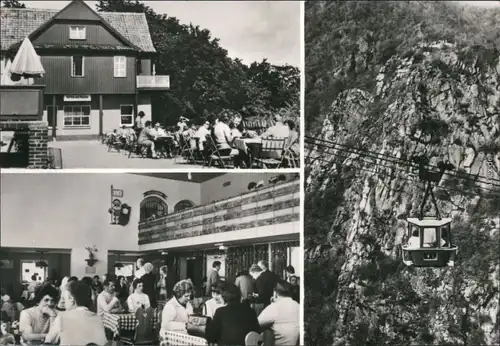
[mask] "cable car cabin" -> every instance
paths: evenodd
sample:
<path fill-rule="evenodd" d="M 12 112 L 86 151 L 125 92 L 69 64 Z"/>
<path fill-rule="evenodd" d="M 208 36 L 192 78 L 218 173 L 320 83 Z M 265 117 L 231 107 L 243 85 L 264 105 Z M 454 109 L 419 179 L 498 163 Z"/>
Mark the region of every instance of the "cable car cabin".
<path fill-rule="evenodd" d="M 457 251 L 457 247 L 452 244 L 451 232 L 450 225 L 452 220 L 449 218 L 438 219 L 434 218 L 408 218 L 408 243 L 402 247 L 403 251 L 403 261 L 407 266 L 426 267 L 437 267 L 454 266 L 455 259 Z"/>

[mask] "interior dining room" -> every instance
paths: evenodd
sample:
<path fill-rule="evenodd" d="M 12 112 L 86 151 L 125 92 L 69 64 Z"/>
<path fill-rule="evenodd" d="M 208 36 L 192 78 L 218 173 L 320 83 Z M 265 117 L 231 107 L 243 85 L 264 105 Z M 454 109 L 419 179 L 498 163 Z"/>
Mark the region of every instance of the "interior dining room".
<path fill-rule="evenodd" d="M 1 216 L 0 286 L 12 296 L 20 296 L 33 279 L 43 281 L 50 277 L 75 276 L 79 278 L 112 274 L 118 276 L 133 276 L 138 269 L 136 263 L 139 258 L 152 263 L 157 271 L 165 265 L 168 269 L 168 276 L 175 281 L 190 278 L 195 286 L 202 286 L 215 261 L 222 263 L 219 274 L 224 280 L 233 281 L 240 270 L 247 270 L 259 261 L 267 262 L 269 269 L 280 276 L 285 278 L 285 268 L 290 265 L 300 271 L 301 261 L 299 250 L 300 184 L 299 174 L 293 173 L 199 173 L 194 172 L 164 173 L 62 173 L 1 173 Z"/>

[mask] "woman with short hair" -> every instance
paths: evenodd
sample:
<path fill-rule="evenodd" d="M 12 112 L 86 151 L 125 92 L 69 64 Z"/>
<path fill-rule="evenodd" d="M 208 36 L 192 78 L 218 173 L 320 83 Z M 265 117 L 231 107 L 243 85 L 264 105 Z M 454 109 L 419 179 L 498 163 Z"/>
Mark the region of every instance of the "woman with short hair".
<path fill-rule="evenodd" d="M 57 315 L 57 312 L 54 308 L 59 295 L 58 290 L 50 284 L 46 284 L 37 288 L 33 302 L 34 306 L 21 311 L 19 325 L 19 331 L 24 343 L 29 344 L 38 344 L 46 340 L 45 338 Z"/>
<path fill-rule="evenodd" d="M 162 321 L 160 333 L 161 337 L 167 331 L 171 331 L 187 333 L 186 326 L 188 320 L 188 316 L 193 314 L 193 308 L 190 302 L 193 292 L 193 286 L 190 280 L 181 280 L 174 285 L 173 292 L 173 298 L 168 301 L 163 308 L 162 317 Z"/>
<path fill-rule="evenodd" d="M 87 283 L 83 281 L 71 281 L 68 287 L 68 295 L 66 301 L 66 311 L 60 313 L 56 318 L 45 340 L 46 343 L 56 344 L 58 341 L 60 345 L 86 345 L 90 343 L 103 346 L 107 344 L 107 341 L 102 320 L 98 315 L 90 310 L 93 306 L 91 289 Z"/>

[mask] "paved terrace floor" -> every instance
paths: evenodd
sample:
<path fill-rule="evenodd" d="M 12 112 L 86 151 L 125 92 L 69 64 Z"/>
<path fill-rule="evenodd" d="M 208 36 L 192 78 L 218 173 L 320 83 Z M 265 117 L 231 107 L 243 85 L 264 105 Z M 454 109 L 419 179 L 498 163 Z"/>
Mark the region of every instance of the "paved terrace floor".
<path fill-rule="evenodd" d="M 201 164 L 199 165 L 188 164 L 181 160 L 169 159 L 162 158 L 158 159 L 142 158 L 137 155 L 133 155 L 128 159 L 128 152 L 123 151 L 119 153 L 114 150 L 109 153 L 107 146 L 95 140 L 89 140 L 85 141 L 70 141 L 50 142 L 48 146 L 62 149 L 63 169 L 70 169 L 82 168 L 91 169 L 98 169 L 102 168 L 115 169 L 167 169 L 202 168 Z M 206 167 L 207 171 L 214 169 Z"/>

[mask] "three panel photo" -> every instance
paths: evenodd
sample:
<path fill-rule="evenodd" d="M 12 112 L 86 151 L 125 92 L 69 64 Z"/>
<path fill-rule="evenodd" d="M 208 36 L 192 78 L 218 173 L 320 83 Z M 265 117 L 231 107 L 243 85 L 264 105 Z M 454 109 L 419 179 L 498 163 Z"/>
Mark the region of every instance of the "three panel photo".
<path fill-rule="evenodd" d="M 193 1 L 79 0 L 49 1 L 3 0 L 0 9 L 0 263 L 1 314 L 0 345 L 216 345 L 220 346 L 499 345 L 500 208 L 500 3 L 496 1 Z"/>

